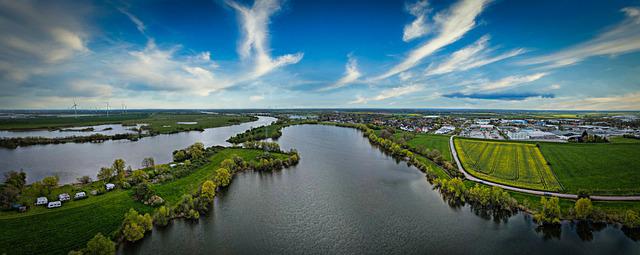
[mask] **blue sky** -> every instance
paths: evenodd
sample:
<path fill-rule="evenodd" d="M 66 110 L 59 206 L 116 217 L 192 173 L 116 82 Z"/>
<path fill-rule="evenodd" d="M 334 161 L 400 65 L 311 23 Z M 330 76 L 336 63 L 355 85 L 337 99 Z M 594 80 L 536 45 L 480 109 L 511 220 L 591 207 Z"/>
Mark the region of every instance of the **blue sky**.
<path fill-rule="evenodd" d="M 339 107 L 552 109 L 562 110 L 640 110 L 640 1 L 502 1 L 498 0 L 418 1 L 254 1 L 203 1 L 0 1 L 0 108 L 69 108 L 75 99 L 81 108 L 105 107 L 106 102 L 116 106 L 124 104 L 129 108 L 334 108 Z"/>

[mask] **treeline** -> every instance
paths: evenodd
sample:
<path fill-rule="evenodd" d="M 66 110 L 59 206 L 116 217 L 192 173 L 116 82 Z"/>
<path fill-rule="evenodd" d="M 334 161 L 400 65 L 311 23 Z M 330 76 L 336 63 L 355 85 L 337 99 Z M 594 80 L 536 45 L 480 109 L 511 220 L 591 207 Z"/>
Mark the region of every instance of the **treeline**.
<path fill-rule="evenodd" d="M 243 133 L 238 134 L 228 139 L 227 142 L 235 144 L 240 144 L 249 141 L 254 141 L 268 139 L 268 138 L 275 139 L 279 138 L 282 134 L 282 129 L 289 126 L 293 125 L 308 124 L 316 124 L 319 122 L 312 120 L 279 120 L 274 123 L 270 125 L 253 128 L 248 130 Z"/>
<path fill-rule="evenodd" d="M 22 147 L 36 145 L 53 144 L 76 143 L 100 143 L 109 140 L 125 140 L 136 141 L 141 138 L 148 136 L 148 134 L 134 134 L 129 133 L 125 134 L 106 135 L 100 134 L 94 134 L 87 136 L 73 136 L 52 138 L 42 137 L 20 137 L 4 138 L 0 138 L 0 147 L 14 149 L 18 147 Z"/>

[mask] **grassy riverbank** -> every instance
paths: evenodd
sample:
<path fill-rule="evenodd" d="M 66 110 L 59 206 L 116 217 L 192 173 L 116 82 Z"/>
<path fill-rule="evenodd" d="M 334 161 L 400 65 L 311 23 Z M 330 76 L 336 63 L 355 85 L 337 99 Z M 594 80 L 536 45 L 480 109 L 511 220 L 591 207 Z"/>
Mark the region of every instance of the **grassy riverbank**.
<path fill-rule="evenodd" d="M 154 113 L 145 112 L 143 113 L 133 113 L 105 115 L 82 116 L 76 117 L 38 116 L 27 118 L 0 119 L 0 130 L 11 130 L 20 131 L 44 129 L 53 129 L 110 124 L 121 124 L 125 125 L 148 124 L 145 128 L 154 134 L 163 134 L 194 130 L 238 124 L 244 122 L 255 121 L 257 117 L 237 115 L 222 115 L 206 114 L 194 112 L 152 112 Z"/>
<path fill-rule="evenodd" d="M 48 209 L 40 207 L 34 208 L 25 213 L 9 212 L 0 212 L 0 254 L 64 254 L 71 250 L 81 248 L 93 237 L 99 232 L 113 237 L 120 228 L 125 213 L 132 207 L 140 212 L 152 212 L 154 208 L 135 201 L 132 197 L 133 191 L 118 189 L 99 196 L 92 196 L 83 200 L 66 202 L 62 207 L 54 209 Z M 150 185 L 152 189 L 163 198 L 169 206 L 175 204 L 185 194 L 190 194 L 197 190 L 204 181 L 210 179 L 218 168 L 223 160 L 236 155 L 248 162 L 255 162 L 265 151 L 254 149 L 226 148 L 218 151 L 209 158 L 209 162 L 186 176 L 166 183 Z M 68 191 L 69 187 L 60 187 L 50 193 L 55 194 Z M 275 158 L 284 159 L 289 156 L 285 154 L 271 152 Z"/>

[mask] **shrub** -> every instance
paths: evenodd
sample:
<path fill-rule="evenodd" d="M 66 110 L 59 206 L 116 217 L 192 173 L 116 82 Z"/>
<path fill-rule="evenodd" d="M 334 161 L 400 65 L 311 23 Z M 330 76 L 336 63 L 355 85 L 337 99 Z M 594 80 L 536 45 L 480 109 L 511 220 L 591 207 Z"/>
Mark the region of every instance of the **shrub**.
<path fill-rule="evenodd" d="M 122 233 L 126 240 L 133 242 L 138 240 L 143 237 L 145 232 L 151 230 L 153 221 L 151 216 L 148 213 L 144 215 L 140 215 L 136 210 L 131 209 L 125 214 L 125 218 L 123 222 Z"/>
<path fill-rule="evenodd" d="M 152 196 L 156 194 L 150 188 L 149 184 L 145 182 L 144 182 L 137 185 L 133 188 L 134 198 L 134 199 L 138 201 L 147 201 Z"/>
<path fill-rule="evenodd" d="M 97 233 L 87 244 L 87 246 L 85 254 L 106 255 L 116 254 L 115 253 L 116 246 L 115 243 L 108 238 L 104 236 L 100 233 Z"/>
<path fill-rule="evenodd" d="M 160 226 L 164 226 L 168 225 L 170 218 L 171 218 L 170 211 L 167 207 L 163 206 L 162 206 L 156 210 L 153 217 L 153 221 L 156 225 Z"/>
<path fill-rule="evenodd" d="M 534 214 L 534 220 L 542 224 L 560 224 L 560 212 L 561 212 L 559 204 L 559 197 L 551 197 L 548 201 L 545 197 L 541 197 L 541 201 L 542 209 L 538 212 Z"/>
<path fill-rule="evenodd" d="M 217 187 L 225 187 L 229 185 L 231 181 L 232 176 L 229 170 L 225 168 L 221 168 L 217 169 L 213 179 Z"/>
<path fill-rule="evenodd" d="M 630 228 L 636 228 L 640 227 L 640 217 L 637 212 L 636 212 L 632 210 L 627 210 L 624 216 L 623 221 L 623 225 Z"/>
<path fill-rule="evenodd" d="M 593 210 L 592 201 L 588 198 L 581 198 L 576 201 L 574 209 L 575 211 L 576 218 L 584 220 L 588 219 L 591 215 Z"/>

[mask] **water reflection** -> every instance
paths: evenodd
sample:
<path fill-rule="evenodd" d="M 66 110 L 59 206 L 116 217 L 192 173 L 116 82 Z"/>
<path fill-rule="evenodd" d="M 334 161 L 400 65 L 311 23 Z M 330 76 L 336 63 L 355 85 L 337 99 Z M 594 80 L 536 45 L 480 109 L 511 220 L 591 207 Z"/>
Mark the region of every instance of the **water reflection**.
<path fill-rule="evenodd" d="M 202 142 L 207 146 L 219 145 L 228 146 L 226 139 L 234 135 L 245 131 L 251 128 L 271 123 L 277 119 L 270 117 L 261 117 L 256 121 L 230 126 L 206 129 L 202 132 L 196 131 L 146 137 L 137 141 L 120 140 L 116 141 L 106 141 L 102 143 L 73 143 L 30 146 L 13 149 L 0 148 L 0 174 L 13 170 L 23 169 L 27 174 L 27 182 L 32 182 L 51 175 L 59 175 L 61 183 L 68 183 L 76 181 L 76 178 L 85 175 L 95 177 L 100 167 L 110 166 L 114 159 L 121 158 L 134 168 L 141 167 L 142 160 L 146 157 L 153 157 L 156 163 L 166 163 L 172 161 L 172 152 L 177 149 L 184 148 L 196 142 Z"/>

